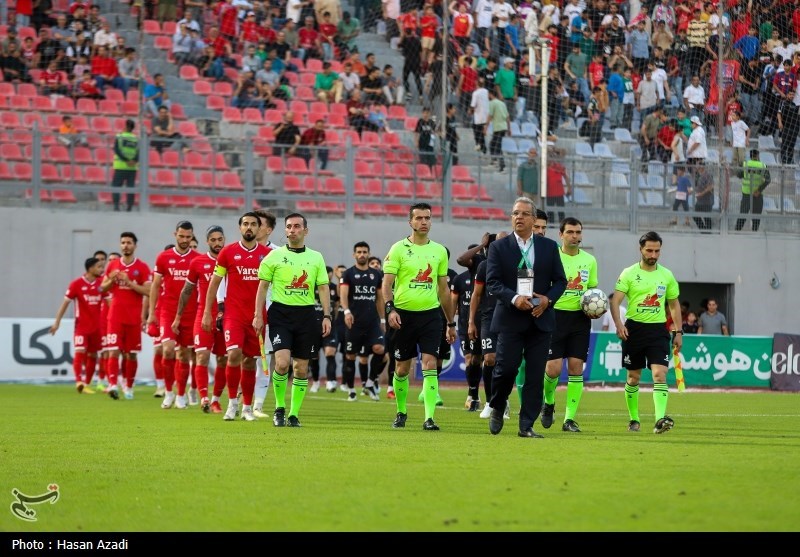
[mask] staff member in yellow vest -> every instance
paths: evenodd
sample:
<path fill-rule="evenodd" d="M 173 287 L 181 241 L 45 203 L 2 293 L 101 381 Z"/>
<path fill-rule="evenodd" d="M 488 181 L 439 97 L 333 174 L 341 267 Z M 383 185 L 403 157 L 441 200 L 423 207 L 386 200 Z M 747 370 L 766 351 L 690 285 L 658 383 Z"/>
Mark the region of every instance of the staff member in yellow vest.
<path fill-rule="evenodd" d="M 762 192 L 771 183 L 771 178 L 770 173 L 763 162 L 760 161 L 758 148 L 750 150 L 750 160 L 744 162 L 743 166 L 742 193 L 742 198 L 740 204 L 740 214 L 747 214 L 751 212 L 755 215 L 763 213 L 763 199 Z M 752 218 L 752 231 L 758 231 L 760 223 L 760 219 Z M 746 220 L 744 217 L 737 220 L 736 227 L 737 231 L 742 230 Z"/>
<path fill-rule="evenodd" d="M 124 131 L 116 135 L 114 149 L 112 188 L 120 188 L 124 185 L 130 188 L 135 187 L 139 155 L 138 138 L 133 133 L 136 123 L 130 119 L 126 119 Z M 120 193 L 114 192 L 112 196 L 114 211 L 119 211 Z M 135 193 L 127 193 L 127 211 L 131 211 L 134 203 Z"/>
<path fill-rule="evenodd" d="M 544 380 L 544 399 L 541 416 L 542 427 L 549 428 L 553 424 L 555 405 L 555 393 L 563 363 L 563 359 L 567 357 L 568 380 L 565 417 L 561 430 L 567 432 L 581 432 L 575 420 L 583 389 L 583 367 L 588 355 L 591 326 L 591 320 L 581 309 L 581 297 L 587 289 L 596 287 L 598 283 L 596 258 L 579 247 L 582 240 L 582 223 L 574 217 L 567 217 L 560 223 L 560 234 L 561 242 L 560 257 L 567 279 L 566 289 L 554 305 L 556 321 L 556 327 L 551 339 Z"/>

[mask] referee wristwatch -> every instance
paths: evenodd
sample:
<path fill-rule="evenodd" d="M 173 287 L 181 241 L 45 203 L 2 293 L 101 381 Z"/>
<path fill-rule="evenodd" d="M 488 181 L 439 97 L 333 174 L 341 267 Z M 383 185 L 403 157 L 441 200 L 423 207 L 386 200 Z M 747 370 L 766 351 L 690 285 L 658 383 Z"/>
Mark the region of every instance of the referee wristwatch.
<path fill-rule="evenodd" d="M 456 322 L 451 322 L 447 324 L 448 328 L 451 327 L 456 327 Z"/>

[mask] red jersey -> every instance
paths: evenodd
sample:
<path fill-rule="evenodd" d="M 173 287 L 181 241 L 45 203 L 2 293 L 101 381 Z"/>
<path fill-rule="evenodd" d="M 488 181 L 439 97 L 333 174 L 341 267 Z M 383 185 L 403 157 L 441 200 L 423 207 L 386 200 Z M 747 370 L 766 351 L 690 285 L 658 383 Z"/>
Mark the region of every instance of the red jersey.
<path fill-rule="evenodd" d="M 40 80 L 44 82 L 45 86 L 50 87 L 57 87 L 61 85 L 65 82 L 64 75 L 61 73 L 63 72 L 55 71 L 51 73 L 49 70 L 44 70 L 40 75 Z"/>
<path fill-rule="evenodd" d="M 420 19 L 421 35 L 422 38 L 436 38 L 436 31 L 438 24 L 438 18 L 434 15 L 429 16 L 425 15 Z"/>
<path fill-rule="evenodd" d="M 590 80 L 592 87 L 597 86 L 605 77 L 605 73 L 604 75 L 605 68 L 604 64 L 595 62 L 591 62 L 588 68 L 589 72 Z"/>
<path fill-rule="evenodd" d="M 101 279 L 98 278 L 90 282 L 84 276 L 80 276 L 69 284 L 65 297 L 75 302 L 75 330 L 77 334 L 87 335 L 101 330 L 101 304 L 103 304 L 103 296 L 100 290 Z"/>
<path fill-rule="evenodd" d="M 417 25 L 417 16 L 416 12 L 409 12 L 401 15 L 397 19 L 397 23 L 400 28 L 409 30 L 416 31 Z"/>
<path fill-rule="evenodd" d="M 261 26 L 258 30 L 260 39 L 269 45 L 273 44 L 277 39 L 277 34 L 272 28 L 268 27 Z"/>
<path fill-rule="evenodd" d="M 453 35 L 456 37 L 467 37 L 469 28 L 472 21 L 472 19 L 470 15 L 466 13 L 462 14 L 458 14 L 453 17 Z"/>
<path fill-rule="evenodd" d="M 91 60 L 91 75 L 96 76 L 116 77 L 119 75 L 116 61 L 110 57 L 104 57 L 94 56 Z"/>
<path fill-rule="evenodd" d="M 741 102 L 737 101 L 732 101 L 734 102 L 729 102 L 726 108 L 726 115 L 725 113 L 726 121 L 726 125 L 730 126 L 732 122 L 732 113 L 736 112 L 740 114 L 742 113 L 743 109 Z"/>
<path fill-rule="evenodd" d="M 328 23 L 320 23 L 319 26 L 319 32 L 322 37 L 327 40 L 332 39 L 337 35 L 338 31 L 337 27 L 335 25 Z"/>
<path fill-rule="evenodd" d="M 316 43 L 319 38 L 319 33 L 314 29 L 304 27 L 298 30 L 298 43 L 300 47 L 306 49 L 315 47 Z"/>
<path fill-rule="evenodd" d="M 230 37 L 235 37 L 237 28 L 237 18 L 238 12 L 237 8 L 225 2 L 221 2 L 216 8 L 219 20 L 219 32 L 223 35 Z"/>
<path fill-rule="evenodd" d="M 466 65 L 460 70 L 461 77 L 463 78 L 462 87 L 462 92 L 467 93 L 471 93 L 476 91 L 479 77 L 478 71 L 470 66 Z"/>
<path fill-rule="evenodd" d="M 136 292 L 130 287 L 122 284 L 116 279 L 109 290 L 111 294 L 111 305 L 109 311 L 109 322 L 113 321 L 120 324 L 141 326 L 142 320 L 142 305 L 143 295 Z M 139 259 L 135 259 L 127 266 L 121 257 L 109 263 L 106 270 L 106 276 L 116 270 L 127 276 L 128 280 L 142 286 L 151 280 L 151 271 L 148 265 Z"/>
<path fill-rule="evenodd" d="M 209 253 L 199 255 L 192 260 L 189 266 L 189 272 L 185 282 L 195 285 L 197 292 L 196 300 L 198 304 L 197 319 L 201 321 L 208 289 L 217 261 Z M 218 311 L 216 299 L 214 299 L 211 314 L 216 317 Z"/>
<path fill-rule="evenodd" d="M 547 189 L 546 193 L 547 197 L 563 197 L 565 193 L 564 184 L 564 178 L 566 175 L 566 170 L 564 166 L 559 163 L 549 163 L 547 171 Z"/>
<path fill-rule="evenodd" d="M 259 284 L 258 271 L 261 261 L 270 253 L 271 249 L 265 246 L 258 244 L 251 249 L 245 248 L 240 242 L 224 246 L 217 259 L 215 274 L 223 277 L 227 276 L 227 288 L 225 302 L 226 319 L 229 315 L 238 320 L 250 321 L 253 316 L 257 291 Z"/>
<path fill-rule="evenodd" d="M 247 42 L 257 43 L 259 40 L 259 26 L 253 21 L 244 21 L 241 26 L 241 35 L 240 37 L 242 41 Z"/>
<path fill-rule="evenodd" d="M 200 255 L 190 248 L 186 253 L 180 254 L 174 247 L 168 250 L 162 251 L 157 257 L 153 273 L 162 276 L 162 290 L 159 296 L 159 304 L 162 311 L 172 312 L 173 316 L 177 309 L 178 301 L 189 271 L 191 261 Z M 186 313 L 193 315 L 196 310 L 196 300 L 190 300 L 185 309 Z"/>

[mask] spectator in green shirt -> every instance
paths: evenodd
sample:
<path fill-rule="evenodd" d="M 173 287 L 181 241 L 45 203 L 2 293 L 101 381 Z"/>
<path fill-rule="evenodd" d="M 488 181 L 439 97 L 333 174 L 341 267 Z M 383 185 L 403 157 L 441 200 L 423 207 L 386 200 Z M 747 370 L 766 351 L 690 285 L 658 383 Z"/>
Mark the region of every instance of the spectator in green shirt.
<path fill-rule="evenodd" d="M 515 112 L 517 96 L 517 81 L 516 74 L 514 70 L 514 64 L 515 62 L 513 58 L 507 57 L 504 61 L 504 67 L 497 71 L 495 79 L 495 84 L 506 106 L 510 119 L 515 121 L 516 117 Z"/>
<path fill-rule="evenodd" d="M 342 99 L 342 91 L 343 87 L 342 82 L 338 74 L 332 71 L 330 62 L 324 62 L 322 73 L 317 74 L 315 80 L 315 94 L 320 101 L 328 103 L 333 102 L 339 103 Z"/>

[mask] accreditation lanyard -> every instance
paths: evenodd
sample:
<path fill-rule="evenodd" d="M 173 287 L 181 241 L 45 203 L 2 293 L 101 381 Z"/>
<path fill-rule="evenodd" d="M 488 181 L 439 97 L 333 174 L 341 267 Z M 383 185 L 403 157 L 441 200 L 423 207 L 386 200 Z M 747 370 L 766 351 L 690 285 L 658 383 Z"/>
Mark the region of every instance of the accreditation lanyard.
<path fill-rule="evenodd" d="M 517 294 L 522 296 L 531 297 L 533 294 L 533 280 L 534 274 L 530 258 L 530 251 L 533 245 L 533 238 L 531 239 L 530 245 L 524 250 L 521 249 L 522 256 L 518 265 L 517 290 Z"/>

